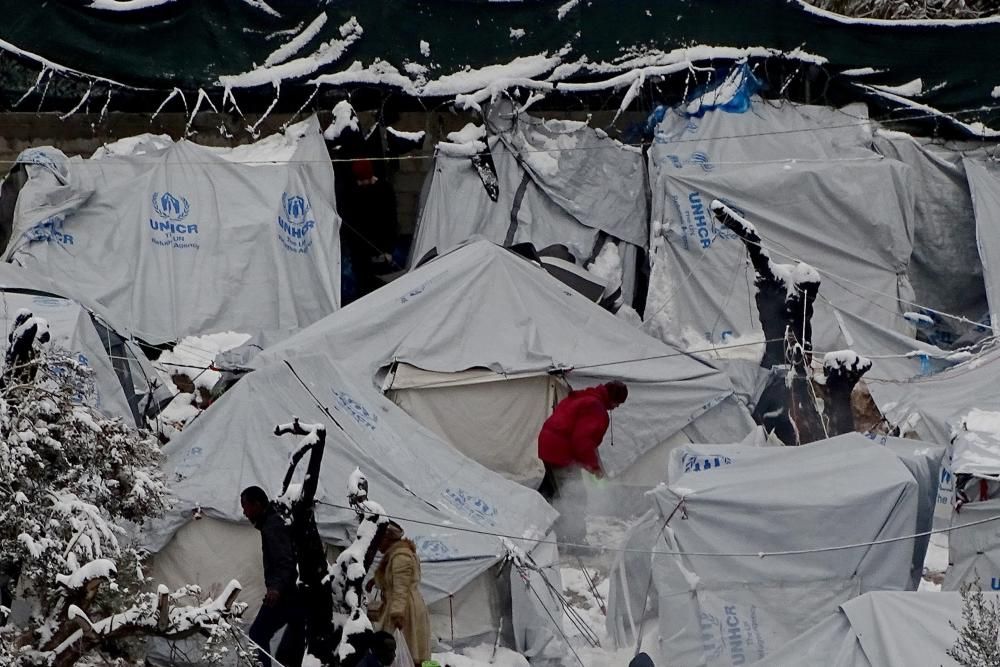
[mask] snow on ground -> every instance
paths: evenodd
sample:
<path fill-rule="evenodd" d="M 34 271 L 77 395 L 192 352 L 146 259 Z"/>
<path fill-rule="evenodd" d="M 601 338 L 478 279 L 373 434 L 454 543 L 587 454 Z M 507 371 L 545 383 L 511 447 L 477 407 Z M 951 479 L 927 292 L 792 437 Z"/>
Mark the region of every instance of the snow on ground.
<path fill-rule="evenodd" d="M 464 653 L 450 653 L 433 654 L 433 658 L 444 667 L 479 667 L 483 666 L 498 667 L 529 667 L 529 663 L 525 657 L 503 647 L 497 647 L 495 651 L 493 646 L 484 644 L 466 649 Z"/>

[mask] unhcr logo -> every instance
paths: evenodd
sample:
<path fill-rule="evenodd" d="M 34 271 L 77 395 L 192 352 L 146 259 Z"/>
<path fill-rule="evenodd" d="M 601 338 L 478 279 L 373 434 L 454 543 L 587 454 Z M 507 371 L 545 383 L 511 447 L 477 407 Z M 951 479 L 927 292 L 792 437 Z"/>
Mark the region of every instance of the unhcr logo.
<path fill-rule="evenodd" d="M 284 247 L 291 252 L 306 253 L 312 244 L 312 240 L 309 233 L 317 225 L 310 215 L 311 207 L 307 198 L 301 195 L 289 195 L 286 191 L 282 196 L 282 208 L 277 219 L 278 237 Z"/>
<path fill-rule="evenodd" d="M 154 192 L 152 196 L 152 205 L 154 216 L 149 218 L 149 225 L 152 231 L 151 240 L 156 245 L 178 249 L 189 248 L 198 248 L 199 244 L 191 240 L 191 235 L 198 234 L 198 224 L 183 224 L 190 212 L 190 202 L 184 197 L 179 197 L 169 192 L 160 193 Z"/>
<path fill-rule="evenodd" d="M 26 237 L 31 241 L 50 242 L 62 245 L 74 245 L 74 236 L 63 231 L 64 220 L 64 216 L 58 215 L 49 218 L 31 227 L 26 233 Z"/>

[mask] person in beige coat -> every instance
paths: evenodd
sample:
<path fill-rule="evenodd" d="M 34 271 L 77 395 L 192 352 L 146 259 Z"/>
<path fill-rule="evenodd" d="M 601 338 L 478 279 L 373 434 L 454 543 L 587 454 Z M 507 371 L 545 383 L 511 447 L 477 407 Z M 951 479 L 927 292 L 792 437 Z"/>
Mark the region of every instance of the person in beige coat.
<path fill-rule="evenodd" d="M 403 538 L 403 529 L 397 524 L 390 522 L 377 549 L 383 556 L 374 576 L 374 583 L 381 591 L 381 606 L 369 610 L 369 614 L 382 630 L 389 632 L 399 629 L 403 635 L 417 667 L 431 658 L 429 612 L 419 590 L 421 575 L 421 567 L 414 542 Z"/>

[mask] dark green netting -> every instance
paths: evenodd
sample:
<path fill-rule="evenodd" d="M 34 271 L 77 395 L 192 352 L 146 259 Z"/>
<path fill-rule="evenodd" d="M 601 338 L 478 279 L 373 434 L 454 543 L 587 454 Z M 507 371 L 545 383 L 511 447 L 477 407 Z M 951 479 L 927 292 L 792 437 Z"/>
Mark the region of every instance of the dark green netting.
<path fill-rule="evenodd" d="M 865 80 L 895 85 L 921 77 L 926 93 L 919 101 L 947 112 L 1000 103 L 990 95 L 1000 81 L 996 66 L 1000 37 L 1000 22 L 969 22 L 956 26 L 850 24 L 811 12 L 793 0 L 701 0 L 686 2 L 659 0 L 583 0 L 557 20 L 561 0 L 329 0 L 269 0 L 282 16 L 272 16 L 244 0 L 177 0 L 158 7 L 126 12 L 100 11 L 88 8 L 89 0 L 0 0 L 0 40 L 63 66 L 132 86 L 159 90 L 217 88 L 218 76 L 246 72 L 290 37 L 275 33 L 300 29 L 324 12 L 329 19 L 321 32 L 302 53 L 312 52 L 321 41 L 340 38 L 339 27 L 354 15 L 365 32 L 338 61 L 322 68 L 319 73 L 339 72 L 358 59 L 367 66 L 377 57 L 401 68 L 408 61 L 432 66 L 429 79 L 460 70 L 507 62 L 517 57 L 564 49 L 563 62 L 611 62 L 648 49 L 664 51 L 699 44 L 740 47 L 759 46 L 790 52 L 797 48 L 829 60 L 823 69 L 833 72 L 868 67 L 883 71 Z M 6 55 L 0 62 L 0 90 L 8 108 L 34 81 L 40 67 L 28 59 Z M 281 84 L 291 90 L 304 85 L 308 77 Z M 420 54 L 420 40 L 430 43 L 430 57 Z M 512 27 L 526 31 L 522 39 L 511 38 Z"/>

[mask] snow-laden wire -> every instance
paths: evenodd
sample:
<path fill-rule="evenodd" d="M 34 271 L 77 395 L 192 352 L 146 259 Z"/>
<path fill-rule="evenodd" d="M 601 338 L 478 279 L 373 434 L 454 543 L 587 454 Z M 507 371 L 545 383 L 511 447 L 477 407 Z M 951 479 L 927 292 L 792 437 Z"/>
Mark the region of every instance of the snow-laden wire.
<path fill-rule="evenodd" d="M 936 534 L 948 533 L 983 524 L 1000 521 L 1000 515 L 960 525 L 920 532 L 906 535 L 863 542 L 831 546 L 768 552 L 712 552 L 651 550 L 620 547 L 599 546 L 500 533 L 450 524 L 432 522 L 400 516 L 385 514 L 389 519 L 447 530 L 452 530 L 499 538 L 583 549 L 599 552 L 635 553 L 655 556 L 659 555 L 689 557 L 730 557 L 763 558 L 783 556 L 792 556 L 841 551 L 874 546 L 915 539 Z M 318 504 L 340 509 L 354 511 L 349 507 L 318 500 Z"/>

